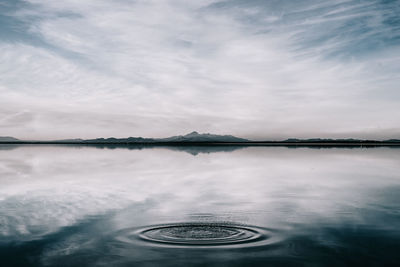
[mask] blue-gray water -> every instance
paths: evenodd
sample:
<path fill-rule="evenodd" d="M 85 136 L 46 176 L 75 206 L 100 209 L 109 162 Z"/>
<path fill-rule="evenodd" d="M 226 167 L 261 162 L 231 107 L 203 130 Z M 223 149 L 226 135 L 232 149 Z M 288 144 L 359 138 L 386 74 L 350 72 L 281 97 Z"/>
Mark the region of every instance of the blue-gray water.
<path fill-rule="evenodd" d="M 221 147 L 144 148 L 138 149 L 71 146 L 12 146 L 2 145 L 0 151 L 0 266 L 268 266 L 395 266 L 400 264 L 400 148 L 320 148 L 252 147 L 247 148 Z"/>

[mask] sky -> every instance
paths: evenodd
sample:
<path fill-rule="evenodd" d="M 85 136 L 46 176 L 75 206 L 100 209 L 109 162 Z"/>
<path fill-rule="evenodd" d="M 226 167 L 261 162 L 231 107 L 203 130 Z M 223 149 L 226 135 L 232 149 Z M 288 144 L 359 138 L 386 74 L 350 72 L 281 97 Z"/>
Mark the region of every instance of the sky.
<path fill-rule="evenodd" d="M 234 135 L 255 140 L 296 138 L 362 138 L 379 139 L 400 138 L 400 15 L 400 1 L 379 0 L 263 0 L 209 0 L 199 1 L 177 0 L 0 0 L 0 136 L 12 136 L 23 139 L 50 139 L 140 136 L 159 137 L 185 134 L 192 131 Z"/>

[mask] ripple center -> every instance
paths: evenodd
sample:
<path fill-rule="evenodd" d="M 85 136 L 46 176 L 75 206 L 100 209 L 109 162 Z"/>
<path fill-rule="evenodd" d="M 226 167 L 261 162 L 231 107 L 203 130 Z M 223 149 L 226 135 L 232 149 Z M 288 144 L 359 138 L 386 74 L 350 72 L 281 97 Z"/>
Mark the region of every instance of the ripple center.
<path fill-rule="evenodd" d="M 273 242 L 268 230 L 256 227 L 230 224 L 216 223 L 179 223 L 175 224 L 166 224 L 149 226 L 144 228 L 128 230 L 122 232 L 118 237 L 119 240 L 131 243 L 137 244 L 141 243 L 153 246 L 176 247 L 219 247 L 235 246 L 239 247 L 261 245 Z"/>

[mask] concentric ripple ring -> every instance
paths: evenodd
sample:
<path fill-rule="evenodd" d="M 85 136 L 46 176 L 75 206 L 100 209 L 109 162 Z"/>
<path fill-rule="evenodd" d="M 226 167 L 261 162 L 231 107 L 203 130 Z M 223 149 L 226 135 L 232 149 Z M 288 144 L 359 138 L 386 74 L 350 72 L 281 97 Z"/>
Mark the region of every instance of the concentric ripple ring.
<path fill-rule="evenodd" d="M 156 225 L 140 228 L 128 230 L 118 236 L 119 241 L 134 243 L 143 242 L 153 246 L 186 247 L 236 247 L 253 246 L 270 244 L 277 241 L 267 229 L 244 225 L 240 225 L 217 223 L 178 223 L 176 224 L 168 224 Z"/>

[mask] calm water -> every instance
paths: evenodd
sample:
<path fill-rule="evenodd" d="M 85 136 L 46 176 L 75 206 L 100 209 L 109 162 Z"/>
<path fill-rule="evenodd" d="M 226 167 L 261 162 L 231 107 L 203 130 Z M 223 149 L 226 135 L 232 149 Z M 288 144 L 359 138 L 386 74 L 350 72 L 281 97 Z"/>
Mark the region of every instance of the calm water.
<path fill-rule="evenodd" d="M 138 149 L 67 146 L 3 146 L 0 151 L 0 266 L 259 266 L 394 266 L 400 264 L 400 149 L 388 148 L 324 149 L 272 147 L 254 147 L 237 149 L 228 147 L 147 148 Z"/>

